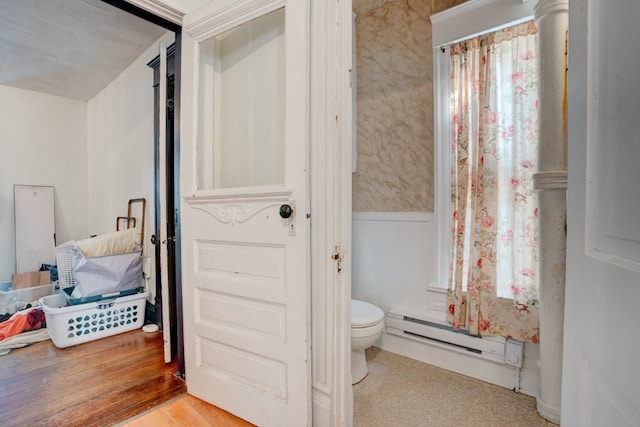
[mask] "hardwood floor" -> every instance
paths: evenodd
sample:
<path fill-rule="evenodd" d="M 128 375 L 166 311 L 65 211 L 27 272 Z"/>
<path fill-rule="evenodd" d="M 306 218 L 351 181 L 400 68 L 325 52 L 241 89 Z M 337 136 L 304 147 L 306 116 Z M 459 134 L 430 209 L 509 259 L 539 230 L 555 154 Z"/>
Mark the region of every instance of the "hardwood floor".
<path fill-rule="evenodd" d="M 41 342 L 0 357 L 0 426 L 109 426 L 129 419 L 154 407 L 186 393 L 185 382 L 174 375 L 177 369 L 176 364 L 165 364 L 162 355 L 162 336 L 160 332 L 150 334 L 138 330 L 64 349 L 57 349 L 51 341 Z"/>
<path fill-rule="evenodd" d="M 186 395 L 175 400 L 167 404 L 163 405 L 140 417 L 120 425 L 122 427 L 171 427 L 178 426 L 201 427 L 251 427 L 253 425 L 229 413 L 207 403 L 190 395 Z"/>

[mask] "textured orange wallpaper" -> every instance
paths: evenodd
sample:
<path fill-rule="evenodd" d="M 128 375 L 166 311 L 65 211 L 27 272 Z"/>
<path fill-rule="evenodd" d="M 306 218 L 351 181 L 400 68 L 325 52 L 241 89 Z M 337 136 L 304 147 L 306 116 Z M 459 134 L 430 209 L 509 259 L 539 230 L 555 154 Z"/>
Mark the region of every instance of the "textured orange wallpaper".
<path fill-rule="evenodd" d="M 463 0 L 353 0 L 356 15 L 357 119 L 357 170 L 353 177 L 353 211 L 380 212 L 433 211 L 433 143 L 432 56 L 430 15 L 463 2 Z"/>

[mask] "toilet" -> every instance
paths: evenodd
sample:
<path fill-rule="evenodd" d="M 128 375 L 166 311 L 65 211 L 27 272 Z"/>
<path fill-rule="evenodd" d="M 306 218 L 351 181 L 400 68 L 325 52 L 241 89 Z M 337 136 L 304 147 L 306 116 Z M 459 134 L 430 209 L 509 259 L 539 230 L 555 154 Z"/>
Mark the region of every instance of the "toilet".
<path fill-rule="evenodd" d="M 381 308 L 374 305 L 363 301 L 351 299 L 351 364 L 352 384 L 356 384 L 360 381 L 367 375 L 368 371 L 365 355 L 365 349 L 374 345 L 378 340 L 382 334 L 384 327 L 384 314 Z"/>

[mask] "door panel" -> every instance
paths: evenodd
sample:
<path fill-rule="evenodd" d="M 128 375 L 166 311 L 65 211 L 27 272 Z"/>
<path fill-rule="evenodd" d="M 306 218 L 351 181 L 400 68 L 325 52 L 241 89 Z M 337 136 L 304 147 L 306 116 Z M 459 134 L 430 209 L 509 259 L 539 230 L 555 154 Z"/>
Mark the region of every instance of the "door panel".
<path fill-rule="evenodd" d="M 568 153 L 567 278 L 565 297 L 565 323 L 561 421 L 563 426 L 636 425 L 640 422 L 640 394 L 637 390 L 640 373 L 635 367 L 640 349 L 640 340 L 636 339 L 636 326 L 640 321 L 640 311 L 636 308 L 640 297 L 640 199 L 638 191 L 640 153 L 637 136 L 639 84 L 635 71 L 640 68 L 638 48 L 634 42 L 640 35 L 640 30 L 633 18 L 640 15 L 640 2 L 620 2 L 613 8 L 604 0 L 570 0 Z"/>
<path fill-rule="evenodd" d="M 307 155 L 308 139 L 308 1 L 214 1 L 185 17 L 183 49 L 182 129 L 182 178 L 183 282 L 186 378 L 188 392 L 260 426 L 305 425 L 310 424 L 309 307 L 309 251 Z M 293 208 L 293 215 L 284 219 L 278 212 L 285 203 Z M 243 61 L 249 62 L 237 75 L 231 75 L 229 70 Z M 279 67 L 281 71 L 270 73 L 269 69 Z"/>

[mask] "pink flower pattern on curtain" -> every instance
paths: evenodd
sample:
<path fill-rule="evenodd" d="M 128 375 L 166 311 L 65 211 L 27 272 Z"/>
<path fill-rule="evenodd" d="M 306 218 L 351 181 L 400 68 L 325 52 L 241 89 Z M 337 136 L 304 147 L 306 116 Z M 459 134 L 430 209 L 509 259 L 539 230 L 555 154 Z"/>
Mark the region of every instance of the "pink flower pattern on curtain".
<path fill-rule="evenodd" d="M 447 301 L 448 319 L 455 329 L 464 328 L 471 334 L 509 337 L 528 342 L 538 342 L 538 205 L 532 177 L 536 169 L 538 145 L 538 108 L 537 31 L 532 21 L 467 40 L 451 46 L 452 122 L 452 212 L 450 281 Z"/>

